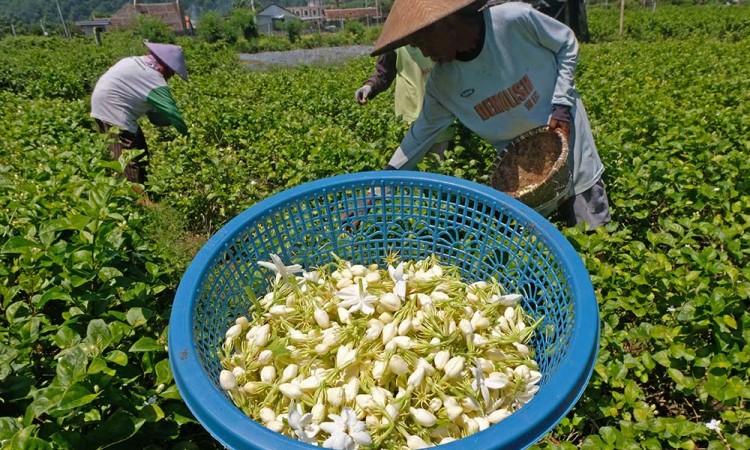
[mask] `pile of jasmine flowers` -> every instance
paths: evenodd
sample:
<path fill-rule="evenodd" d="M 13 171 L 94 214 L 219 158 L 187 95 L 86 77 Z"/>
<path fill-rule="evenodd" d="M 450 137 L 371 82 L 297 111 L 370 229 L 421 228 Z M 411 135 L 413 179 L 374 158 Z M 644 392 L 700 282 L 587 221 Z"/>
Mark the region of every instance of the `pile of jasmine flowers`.
<path fill-rule="evenodd" d="M 314 445 L 337 449 L 419 449 L 453 441 L 493 426 L 530 401 L 539 388 L 541 375 L 527 345 L 538 322 L 527 324 L 517 294 L 507 292 L 496 280 L 463 283 L 455 267 L 442 266 L 434 256 L 418 261 L 399 261 L 395 254 L 386 258 L 386 268 L 354 264 L 334 256 L 334 262 L 309 273 L 298 265 L 287 266 L 273 253 L 270 261 L 257 264 L 276 273 L 271 290 L 260 299 L 247 292 L 255 306 L 247 317 L 239 317 L 228 330 L 220 354 L 223 369 L 220 374 L 221 387 L 245 414 L 274 431 Z"/>

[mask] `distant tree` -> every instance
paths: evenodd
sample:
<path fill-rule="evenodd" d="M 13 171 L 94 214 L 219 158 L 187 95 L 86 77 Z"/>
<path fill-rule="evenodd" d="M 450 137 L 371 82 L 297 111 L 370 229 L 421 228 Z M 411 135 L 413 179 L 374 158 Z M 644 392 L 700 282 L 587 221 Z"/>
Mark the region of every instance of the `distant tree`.
<path fill-rule="evenodd" d="M 297 18 L 286 18 L 284 22 L 283 29 L 287 32 L 288 38 L 291 43 L 295 43 L 300 37 L 303 26 L 303 24 L 301 20 Z"/>
<path fill-rule="evenodd" d="M 165 43 L 174 43 L 175 39 L 174 33 L 168 25 L 156 18 L 143 15 L 138 15 L 135 20 L 134 26 L 134 30 L 137 35 L 152 42 Z"/>
<path fill-rule="evenodd" d="M 230 25 L 237 29 L 242 37 L 248 40 L 259 36 L 257 25 L 255 19 L 255 15 L 250 8 L 239 7 L 232 10 L 229 19 Z"/>
<path fill-rule="evenodd" d="M 199 37 L 203 40 L 210 43 L 218 42 L 223 39 L 223 31 L 225 27 L 224 20 L 220 13 L 213 11 L 202 14 L 196 31 Z"/>
<path fill-rule="evenodd" d="M 344 24 L 344 30 L 357 36 L 361 36 L 365 31 L 365 27 L 360 21 L 356 20 L 346 20 Z"/>

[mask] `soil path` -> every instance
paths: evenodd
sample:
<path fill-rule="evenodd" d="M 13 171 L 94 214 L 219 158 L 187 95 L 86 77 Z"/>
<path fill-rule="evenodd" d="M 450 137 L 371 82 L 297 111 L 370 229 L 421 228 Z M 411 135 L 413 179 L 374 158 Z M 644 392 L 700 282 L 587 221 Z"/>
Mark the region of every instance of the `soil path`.
<path fill-rule="evenodd" d="M 279 52 L 265 52 L 253 54 L 240 54 L 240 61 L 252 70 L 262 70 L 280 66 L 284 67 L 300 65 L 302 64 L 306 65 L 340 63 L 352 58 L 366 56 L 372 51 L 373 46 L 347 46 L 345 47 L 335 47 L 308 49 L 302 49 Z"/>

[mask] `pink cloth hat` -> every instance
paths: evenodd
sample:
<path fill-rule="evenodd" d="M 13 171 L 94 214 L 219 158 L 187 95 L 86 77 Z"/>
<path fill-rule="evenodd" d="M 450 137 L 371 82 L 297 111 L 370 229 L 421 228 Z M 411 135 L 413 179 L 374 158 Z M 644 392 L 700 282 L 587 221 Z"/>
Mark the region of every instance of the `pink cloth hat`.
<path fill-rule="evenodd" d="M 181 46 L 169 44 L 161 44 L 144 41 L 144 45 L 149 49 L 150 53 L 156 57 L 160 61 L 176 73 L 187 82 L 188 76 L 184 54 Z"/>

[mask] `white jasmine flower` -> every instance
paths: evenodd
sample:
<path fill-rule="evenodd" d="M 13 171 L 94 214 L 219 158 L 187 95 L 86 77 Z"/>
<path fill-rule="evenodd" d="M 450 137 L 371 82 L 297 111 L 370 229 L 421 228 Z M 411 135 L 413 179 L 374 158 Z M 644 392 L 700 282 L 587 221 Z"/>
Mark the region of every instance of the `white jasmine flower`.
<path fill-rule="evenodd" d="M 272 360 L 273 356 L 273 351 L 267 349 L 262 351 L 258 354 L 257 360 L 258 364 L 262 365 L 266 365 L 267 364 Z"/>
<path fill-rule="evenodd" d="M 389 311 L 395 311 L 399 309 L 401 305 L 401 300 L 399 296 L 394 293 L 389 292 L 382 295 L 379 300 L 379 304 L 385 309 Z"/>
<path fill-rule="evenodd" d="M 450 352 L 447 350 L 441 350 L 435 355 L 434 362 L 436 368 L 440 370 L 442 370 L 443 369 L 450 358 Z"/>
<path fill-rule="evenodd" d="M 425 375 L 425 371 L 423 367 L 419 367 L 408 377 L 407 384 L 415 388 L 419 387 L 421 385 Z"/>
<path fill-rule="evenodd" d="M 297 376 L 298 370 L 298 366 L 295 364 L 288 364 L 290 365 L 286 366 L 282 374 L 281 379 L 282 382 L 286 382 L 291 380 L 292 379 Z"/>
<path fill-rule="evenodd" d="M 260 410 L 259 415 L 263 423 L 266 424 L 276 419 L 276 414 L 273 409 L 266 407 L 265 407 Z"/>
<path fill-rule="evenodd" d="M 449 360 L 446 364 L 444 368 L 445 375 L 450 378 L 455 378 L 459 377 L 464 369 L 465 365 L 465 358 L 461 356 L 455 356 Z"/>
<path fill-rule="evenodd" d="M 279 391 L 285 396 L 293 400 L 298 399 L 303 395 L 302 391 L 298 385 L 293 383 L 282 383 L 279 387 Z"/>
<path fill-rule="evenodd" d="M 378 300 L 378 297 L 367 292 L 367 284 L 365 280 L 359 278 L 357 285 L 349 286 L 337 292 L 337 296 L 343 300 L 340 304 L 341 307 L 347 308 L 350 313 L 360 311 L 363 313 L 368 315 L 374 312 L 373 303 Z"/>
<path fill-rule="evenodd" d="M 430 444 L 424 441 L 421 437 L 414 435 L 410 435 L 407 439 L 407 444 L 408 448 L 414 450 L 418 449 L 422 449 L 430 447 Z"/>
<path fill-rule="evenodd" d="M 324 447 L 340 450 L 354 450 L 359 445 L 370 445 L 373 441 L 367 432 L 365 422 L 358 420 L 356 415 L 352 409 L 348 408 L 344 408 L 340 415 L 334 414 L 329 414 L 328 418 L 332 419 L 332 422 L 322 422 L 319 427 L 331 436 L 323 443 Z"/>
<path fill-rule="evenodd" d="M 404 272 L 404 263 L 402 262 L 395 268 L 391 267 L 393 266 L 388 266 L 388 271 L 392 279 L 395 284 L 394 286 L 393 293 L 401 299 L 406 299 L 406 284 L 408 277 Z"/>
<path fill-rule="evenodd" d="M 267 365 L 262 368 L 260 374 L 261 381 L 268 383 L 273 382 L 276 378 L 276 371 L 275 367 L 271 365 Z"/>
<path fill-rule="evenodd" d="M 716 419 L 712 419 L 712 420 L 706 423 L 705 425 L 708 429 L 716 432 L 720 432 L 721 428 L 721 421 Z"/>
<path fill-rule="evenodd" d="M 240 324 L 235 324 L 228 329 L 225 335 L 226 340 L 231 342 L 233 340 L 240 336 L 240 335 L 243 330 L 242 325 Z"/>
<path fill-rule="evenodd" d="M 235 389 L 237 387 L 237 383 L 236 378 L 232 371 L 226 370 L 222 370 L 219 377 L 220 381 L 221 388 L 226 391 L 230 391 Z"/>
<path fill-rule="evenodd" d="M 341 346 L 337 349 L 336 362 L 336 367 L 341 368 L 350 362 L 355 360 L 357 355 L 357 349 L 353 349 L 351 344 L 346 344 L 348 345 Z"/>
<path fill-rule="evenodd" d="M 396 354 L 391 357 L 388 366 L 391 371 L 397 375 L 401 375 L 406 373 L 409 369 L 407 364 L 402 357 Z"/>
<path fill-rule="evenodd" d="M 435 424 L 437 420 L 436 416 L 429 411 L 422 408 L 416 408 L 410 407 L 410 413 L 415 422 L 424 427 L 431 427 Z"/>
<path fill-rule="evenodd" d="M 310 444 L 317 445 L 317 441 L 315 438 L 320 429 L 318 425 L 312 422 L 312 414 L 310 413 L 301 414 L 298 410 L 294 401 L 290 402 L 290 409 L 287 418 L 289 425 L 295 433 L 298 440 Z"/>
<path fill-rule="evenodd" d="M 270 254 L 271 262 L 259 261 L 257 265 L 267 268 L 276 272 L 278 277 L 285 281 L 294 280 L 294 273 L 304 272 L 301 266 L 297 264 L 286 266 L 276 254 Z"/>
<path fill-rule="evenodd" d="M 328 314 L 322 309 L 316 307 L 314 314 L 314 318 L 317 324 L 322 328 L 328 328 L 330 325 L 330 320 Z"/>

